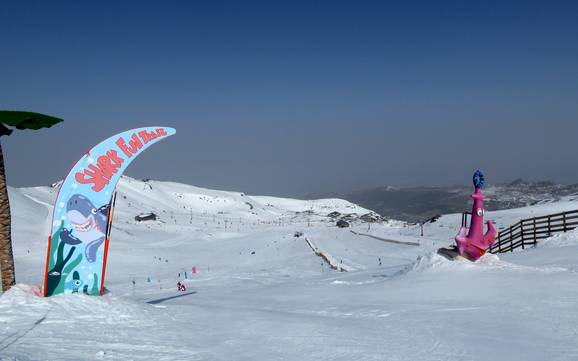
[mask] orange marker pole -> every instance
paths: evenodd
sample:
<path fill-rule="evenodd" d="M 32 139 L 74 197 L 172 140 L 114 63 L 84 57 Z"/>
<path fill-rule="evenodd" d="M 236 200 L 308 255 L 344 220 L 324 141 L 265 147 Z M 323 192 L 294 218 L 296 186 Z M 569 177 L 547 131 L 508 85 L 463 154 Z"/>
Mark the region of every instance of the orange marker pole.
<path fill-rule="evenodd" d="M 109 240 L 107 237 L 105 241 L 104 252 L 103 266 L 101 278 L 100 292 L 99 293 L 101 297 L 103 295 L 104 285 L 105 274 L 106 270 L 107 258 L 109 244 Z"/>
<path fill-rule="evenodd" d="M 44 279 L 43 296 L 46 297 L 47 288 L 48 274 L 48 270 L 50 257 L 51 241 L 52 239 L 50 235 L 48 238 L 48 247 L 46 259 L 46 263 Z"/>

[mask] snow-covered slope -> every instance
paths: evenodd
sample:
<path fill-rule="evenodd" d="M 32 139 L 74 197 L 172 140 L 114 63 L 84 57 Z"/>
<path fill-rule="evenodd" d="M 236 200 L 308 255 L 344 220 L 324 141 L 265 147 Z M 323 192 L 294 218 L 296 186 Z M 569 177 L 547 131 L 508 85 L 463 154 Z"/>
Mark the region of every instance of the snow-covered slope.
<path fill-rule="evenodd" d="M 54 188 L 10 189 L 18 286 L 0 297 L 0 360 L 491 360 L 578 360 L 577 328 L 578 320 L 578 250 L 577 233 L 568 233 L 540 243 L 540 247 L 507 255 L 487 255 L 476 263 L 450 262 L 434 253 L 438 247 L 450 244 L 460 225 L 460 214 L 445 215 L 435 223 L 425 224 L 423 237 L 419 228 L 399 222 L 373 223 L 353 222 L 351 229 L 338 229 L 326 215 L 333 211 L 362 214 L 370 211 L 339 199 L 304 201 L 209 190 L 176 183 L 123 179 L 120 184 L 109 255 L 106 284 L 110 292 L 101 298 L 85 296 L 58 296 L 46 299 L 34 296 L 33 287 L 41 284 Z M 486 216 L 501 228 L 527 217 L 578 208 L 578 202 L 568 199 L 550 204 L 490 213 Z M 158 221 L 136 222 L 134 216 L 152 211 L 160 217 Z M 185 293 L 176 291 L 176 281 L 183 280 L 189 289 Z M 349 272 L 334 271 L 317 253 L 325 256 L 335 267 Z M 411 246 L 390 241 L 417 243 Z"/>

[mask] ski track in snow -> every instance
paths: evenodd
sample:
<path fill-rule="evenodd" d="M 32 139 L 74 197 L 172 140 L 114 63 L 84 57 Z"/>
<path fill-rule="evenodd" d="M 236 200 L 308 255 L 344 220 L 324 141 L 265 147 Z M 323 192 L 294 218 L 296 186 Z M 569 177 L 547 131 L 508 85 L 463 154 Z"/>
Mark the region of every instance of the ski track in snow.
<path fill-rule="evenodd" d="M 425 224 L 423 237 L 418 227 L 396 222 L 370 225 L 352 222 L 352 230 L 379 238 L 419 243 L 419 247 L 390 243 L 353 234 L 347 229 L 338 229 L 325 215 L 333 211 L 362 214 L 368 211 L 342 200 L 301 201 L 210 190 L 168 182 L 143 182 L 125 177 L 120 182 L 105 285 L 111 292 L 102 297 L 67 295 L 45 299 L 34 296 L 33 285 L 41 284 L 51 203 L 56 192 L 49 188 L 10 189 L 17 277 L 20 284 L 0 297 L 0 360 L 418 360 L 578 360 L 578 249 L 577 232 L 571 232 L 540 242 L 537 248 L 497 256 L 488 254 L 477 262 L 451 262 L 435 253 L 437 248 L 451 244 L 460 224 L 460 215 L 444 215 L 435 223 Z M 526 217 L 578 208 L 577 201 L 563 200 L 557 203 L 486 214 L 502 228 Z M 347 267 L 348 272 L 337 272 L 324 265 L 305 242 L 305 237 L 336 266 Z M 152 211 L 159 215 L 161 221 L 136 223 L 134 215 Z M 176 292 L 178 275 L 187 285 L 187 293 Z"/>

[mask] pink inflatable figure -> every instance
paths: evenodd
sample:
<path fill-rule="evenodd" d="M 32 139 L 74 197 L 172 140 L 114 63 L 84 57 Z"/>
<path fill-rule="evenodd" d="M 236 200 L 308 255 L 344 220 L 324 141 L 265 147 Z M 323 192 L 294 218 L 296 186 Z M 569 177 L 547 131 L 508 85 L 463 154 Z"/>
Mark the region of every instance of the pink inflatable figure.
<path fill-rule="evenodd" d="M 462 256 L 464 256 L 472 261 L 475 261 L 485 254 L 486 250 L 493 245 L 496 235 L 496 231 L 493 225 L 490 221 L 486 222 L 487 226 L 487 232 L 483 235 L 483 216 L 485 212 L 483 201 L 484 199 L 481 189 L 484 183 L 484 177 L 479 170 L 475 172 L 473 179 L 474 179 L 475 192 L 470 196 L 474 199 L 471 217 L 471 221 L 469 233 L 466 227 L 462 227 L 455 239 L 457 245 L 458 253 Z"/>

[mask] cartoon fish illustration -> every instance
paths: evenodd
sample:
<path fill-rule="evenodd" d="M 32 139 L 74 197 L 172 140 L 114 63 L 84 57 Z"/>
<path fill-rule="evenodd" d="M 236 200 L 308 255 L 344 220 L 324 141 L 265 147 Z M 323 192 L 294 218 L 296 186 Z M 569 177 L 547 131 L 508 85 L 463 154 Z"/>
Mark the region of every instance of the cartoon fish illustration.
<path fill-rule="evenodd" d="M 75 271 L 74 271 L 72 280 L 68 281 L 65 285 L 65 289 L 69 289 L 74 293 L 78 293 L 79 290 L 84 283 L 84 282 L 80 280 L 79 272 Z"/>

